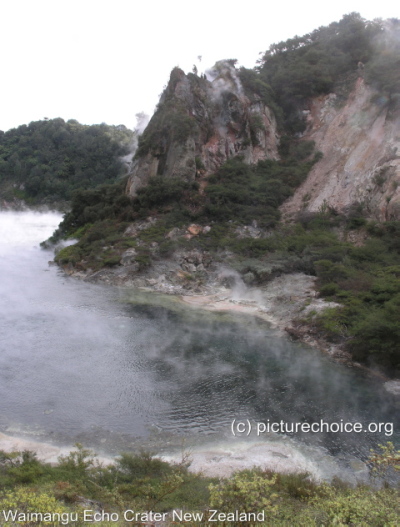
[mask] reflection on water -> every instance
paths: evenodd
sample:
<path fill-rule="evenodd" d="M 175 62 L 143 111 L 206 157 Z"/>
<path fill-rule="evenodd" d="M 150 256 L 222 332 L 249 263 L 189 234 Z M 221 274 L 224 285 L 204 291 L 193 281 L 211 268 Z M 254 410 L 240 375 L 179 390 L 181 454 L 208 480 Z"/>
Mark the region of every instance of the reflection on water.
<path fill-rule="evenodd" d="M 0 425 L 3 430 L 15 430 L 16 424 L 44 436 L 73 441 L 84 439 L 92 443 L 117 444 L 117 438 L 125 438 L 126 444 L 148 442 L 157 435 L 159 441 L 178 436 L 193 437 L 196 433 L 201 441 L 228 439 L 233 418 L 295 422 L 334 421 L 395 422 L 395 431 L 399 430 L 399 413 L 394 400 L 377 382 L 352 370 L 331 362 L 319 352 L 281 338 L 264 323 L 241 315 L 216 315 L 181 306 L 171 298 L 166 304 L 153 295 L 132 292 L 127 303 L 125 292 L 81 282 L 68 278 L 56 268 L 47 265 L 53 254 L 38 249 L 38 243 L 50 234 L 59 219 L 57 215 L 0 213 L 1 280 L 0 285 Z M 325 434 L 296 435 L 296 439 L 317 446 L 323 446 L 336 455 L 366 455 L 370 447 L 394 437 L 375 434 Z"/>

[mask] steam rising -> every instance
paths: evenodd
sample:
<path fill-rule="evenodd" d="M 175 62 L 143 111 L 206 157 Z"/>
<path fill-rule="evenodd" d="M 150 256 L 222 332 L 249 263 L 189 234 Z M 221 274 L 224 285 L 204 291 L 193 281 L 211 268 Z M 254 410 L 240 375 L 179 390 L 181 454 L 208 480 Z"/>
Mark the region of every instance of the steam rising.
<path fill-rule="evenodd" d="M 145 112 L 141 112 L 136 114 L 136 118 L 137 122 L 134 131 L 134 136 L 130 146 L 130 150 L 129 153 L 121 158 L 122 162 L 126 165 L 127 169 L 127 173 L 130 173 L 132 165 L 132 161 L 135 154 L 137 150 L 138 144 L 138 139 L 140 135 L 142 135 L 150 120 L 150 116 L 144 113 Z"/>
<path fill-rule="evenodd" d="M 244 92 L 243 87 L 239 78 L 238 73 L 234 66 L 228 61 L 223 60 L 216 63 L 214 67 L 205 72 L 206 77 L 212 84 L 212 90 L 211 94 L 214 100 L 219 99 L 224 92 L 233 92 L 239 97 L 244 97 Z"/>
<path fill-rule="evenodd" d="M 244 283 L 242 278 L 240 274 L 232 269 L 221 267 L 218 274 L 218 280 L 220 281 L 226 279 L 229 283 L 231 291 L 231 298 L 236 301 L 253 302 L 260 304 L 264 302 L 260 291 L 255 289 L 251 289 Z"/>
<path fill-rule="evenodd" d="M 232 62 L 224 59 L 215 64 L 212 68 L 205 71 L 205 75 L 207 79 L 211 84 L 209 91 L 209 95 L 213 103 L 222 104 L 223 100 L 223 95 L 226 93 L 234 93 L 240 100 L 245 96 L 244 91 L 236 69 Z M 226 122 L 219 116 L 214 124 L 218 131 L 221 137 L 226 137 L 227 131 Z"/>
<path fill-rule="evenodd" d="M 3 257 L 0 261 L 2 275 L 8 278 L 1 281 L 0 328 L 1 339 L 0 368 L 1 432 L 32 431 L 45 439 L 50 436 L 69 445 L 79 440 L 90 446 L 101 446 L 107 451 L 124 450 L 153 441 L 154 448 L 165 448 L 166 439 L 178 449 L 183 435 L 193 444 L 200 441 L 212 448 L 213 444 L 231 441 L 230 426 L 232 419 L 240 417 L 259 420 L 313 421 L 322 418 L 327 420 L 392 421 L 398 430 L 398 416 L 389 396 L 371 381 L 326 360 L 318 352 L 290 342 L 261 322 L 246 316 L 217 315 L 191 309 L 168 298 L 164 307 L 158 297 L 133 291 L 130 305 L 120 301 L 119 290 L 83 283 L 67 277 L 54 266 L 47 266 L 53 255 L 38 248 L 38 243 L 52 232 L 60 219 L 58 215 L 38 215 L 31 213 L 0 213 L 1 246 Z M 300 441 L 313 447 L 301 451 L 315 460 L 328 456 L 328 451 L 349 457 L 365 455 L 369 448 L 385 438 L 366 435 L 321 434 L 293 438 L 294 444 Z M 248 289 L 237 274 L 222 268 L 221 275 L 231 282 L 237 299 L 257 299 L 257 293 Z M 287 445 L 287 439 L 275 436 L 276 447 Z"/>

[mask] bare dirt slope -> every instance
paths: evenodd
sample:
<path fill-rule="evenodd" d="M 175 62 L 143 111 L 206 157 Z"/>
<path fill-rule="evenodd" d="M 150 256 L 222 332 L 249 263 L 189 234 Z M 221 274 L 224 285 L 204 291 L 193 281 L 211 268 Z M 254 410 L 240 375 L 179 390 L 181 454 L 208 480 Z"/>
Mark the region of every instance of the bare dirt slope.
<path fill-rule="evenodd" d="M 344 103 L 340 103 L 338 97 L 334 94 L 318 97 L 311 101 L 309 110 L 304 110 L 308 120 L 308 127 L 304 138 L 315 141 L 317 149 L 322 152 L 323 158 L 315 164 L 306 180 L 282 207 L 282 211 L 287 219 L 302 210 L 317 211 L 330 206 L 341 212 L 355 203 L 362 203 L 369 217 L 382 221 L 400 218 L 400 110 L 391 110 L 389 102 L 384 96 L 378 94 L 365 84 L 363 78 L 359 77 L 354 88 Z"/>

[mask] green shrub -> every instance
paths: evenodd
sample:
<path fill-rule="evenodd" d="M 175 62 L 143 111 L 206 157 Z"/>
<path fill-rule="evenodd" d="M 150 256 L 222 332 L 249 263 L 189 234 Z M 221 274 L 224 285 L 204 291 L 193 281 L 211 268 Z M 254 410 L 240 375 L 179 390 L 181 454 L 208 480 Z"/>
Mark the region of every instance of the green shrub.
<path fill-rule="evenodd" d="M 332 341 L 336 342 L 342 338 L 344 333 L 344 329 L 341 314 L 338 308 L 326 308 L 323 312 L 316 316 L 314 321 L 316 326 L 320 330 Z"/>
<path fill-rule="evenodd" d="M 310 502 L 315 508 L 324 511 L 324 524 L 333 525 L 357 525 L 357 527 L 371 527 L 394 526 L 398 524 L 398 520 L 400 513 L 398 494 L 395 490 L 387 489 L 374 492 L 370 489 L 366 487 L 360 487 L 340 492 L 336 491 L 333 487 L 326 485 L 323 488 L 323 494 L 321 497 L 313 498 Z"/>
<path fill-rule="evenodd" d="M 67 521 L 69 516 L 69 511 L 64 505 L 57 501 L 55 497 L 48 493 L 41 491 L 37 492 L 28 488 L 18 488 L 4 492 L 4 496 L 0 498 L 0 508 L 4 511 L 16 511 L 22 514 L 41 513 L 44 515 L 47 513 L 59 515 L 61 521 Z M 14 527 L 16 524 L 12 521 L 5 521 L 1 523 L 3 527 Z M 42 526 L 49 525 L 50 521 L 34 521 L 35 525 Z M 29 521 L 22 525 L 32 525 Z"/>
<path fill-rule="evenodd" d="M 274 486 L 276 482 L 276 475 L 269 477 L 261 471 L 255 470 L 246 470 L 236 473 L 228 479 L 223 481 L 217 485 L 213 484 L 210 485 L 210 505 L 222 512 L 231 513 L 236 510 L 240 512 L 251 513 L 256 513 L 264 511 L 269 515 L 277 510 L 278 494 L 274 492 Z M 243 522 L 243 525 L 250 525 L 255 522 Z"/>
<path fill-rule="evenodd" d="M 73 265 L 77 264 L 82 258 L 82 250 L 76 245 L 71 245 L 62 249 L 56 254 L 54 259 L 58 264 L 63 265 L 70 263 Z"/>
<path fill-rule="evenodd" d="M 147 186 L 138 189 L 137 196 L 134 203 L 134 206 L 147 212 L 153 209 L 159 209 L 171 204 L 174 203 L 178 204 L 182 201 L 187 193 L 196 191 L 198 187 L 197 184 L 185 182 L 178 178 L 166 178 L 159 175 L 149 179 Z"/>
<path fill-rule="evenodd" d="M 326 284 L 325 284 L 319 288 L 319 291 L 322 297 L 329 297 L 333 296 L 338 293 L 339 289 L 337 284 L 335 283 L 330 282 Z"/>
<path fill-rule="evenodd" d="M 384 445 L 380 444 L 379 446 L 380 450 L 379 452 L 372 450 L 368 461 L 371 467 L 371 474 L 375 477 L 385 478 L 391 469 L 398 471 L 400 471 L 400 450 L 395 448 L 394 444 L 392 442 L 388 442 Z"/>

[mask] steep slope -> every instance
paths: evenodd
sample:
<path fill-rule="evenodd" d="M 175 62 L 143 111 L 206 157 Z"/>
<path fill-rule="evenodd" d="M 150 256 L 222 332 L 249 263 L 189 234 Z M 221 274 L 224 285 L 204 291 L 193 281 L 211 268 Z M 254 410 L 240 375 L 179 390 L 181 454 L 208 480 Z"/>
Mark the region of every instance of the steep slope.
<path fill-rule="evenodd" d="M 381 221 L 400 219 L 400 109 L 391 110 L 386 98 L 367 85 L 361 75 L 344 104 L 339 104 L 337 96 L 333 93 L 312 99 L 305 113 L 309 124 L 303 138 L 315 141 L 316 148 L 323 153 L 323 157 L 311 170 L 306 180 L 281 208 L 286 217 L 292 217 L 301 210 L 316 212 L 330 206 L 339 212 L 344 212 L 356 204 L 360 204 L 368 217 Z"/>
<path fill-rule="evenodd" d="M 275 117 L 272 112 L 259 96 L 253 93 L 245 93 L 237 71 L 231 61 L 219 61 L 206 76 L 188 75 L 176 67 L 172 72 L 169 83 L 162 96 L 157 110 L 140 140 L 139 147 L 126 190 L 131 197 L 135 196 L 137 189 L 145 185 L 151 177 L 158 176 L 169 178 L 175 177 L 187 181 L 191 181 L 214 172 L 227 160 L 238 155 L 242 155 L 246 163 L 252 164 L 264 159 L 278 159 L 278 137 Z"/>

